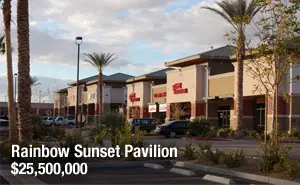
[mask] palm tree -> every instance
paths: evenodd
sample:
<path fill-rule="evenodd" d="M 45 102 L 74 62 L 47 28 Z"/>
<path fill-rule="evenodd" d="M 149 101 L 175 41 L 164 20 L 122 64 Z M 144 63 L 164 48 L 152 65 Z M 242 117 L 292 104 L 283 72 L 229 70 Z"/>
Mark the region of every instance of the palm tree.
<path fill-rule="evenodd" d="M 30 141 L 32 137 L 31 124 L 31 92 L 30 83 L 30 54 L 29 31 L 29 5 L 28 0 L 17 0 L 17 28 L 18 50 L 18 98 L 18 103 L 19 137 L 19 141 Z"/>
<path fill-rule="evenodd" d="M 99 115 L 102 116 L 103 114 L 103 75 L 103 71 L 112 61 L 116 59 L 117 58 L 112 56 L 114 56 L 114 54 L 108 53 L 100 53 L 100 54 L 93 52 L 95 53 L 89 54 L 83 54 L 88 58 L 84 61 L 88 62 L 95 67 L 98 71 L 98 94 L 99 98 L 98 99 L 99 111 Z"/>
<path fill-rule="evenodd" d="M 1 35 L 3 36 L 0 36 L 0 53 L 4 55 L 5 53 L 5 35 Z"/>
<path fill-rule="evenodd" d="M 260 4 L 255 0 L 251 0 L 251 2 L 247 4 L 247 0 L 225 0 L 215 3 L 219 6 L 221 10 L 210 7 L 202 7 L 202 8 L 210 10 L 223 17 L 234 29 L 238 33 L 237 44 L 237 96 L 236 94 L 237 102 L 236 108 L 237 114 L 237 135 L 241 135 L 243 133 L 241 132 L 243 125 L 243 119 L 242 121 L 243 115 L 243 74 L 244 66 L 243 62 L 245 57 L 245 30 L 247 25 L 250 24 L 254 16 L 258 13 L 261 8 Z"/>
<path fill-rule="evenodd" d="M 39 84 L 39 79 L 37 77 L 33 76 L 34 77 L 30 76 L 30 86 L 33 87 L 34 87 L 41 84 L 40 82 Z"/>
<path fill-rule="evenodd" d="M 2 10 L 4 22 L 4 26 L 5 38 L 3 35 L 1 38 L 1 53 L 5 53 L 6 57 L 7 75 L 7 89 L 8 101 L 9 133 L 9 137 L 10 143 L 15 144 L 17 143 L 18 139 L 17 129 L 16 124 L 16 112 L 15 107 L 16 107 L 14 98 L 14 94 L 13 69 L 12 65 L 11 34 L 11 0 L 4 0 Z"/>

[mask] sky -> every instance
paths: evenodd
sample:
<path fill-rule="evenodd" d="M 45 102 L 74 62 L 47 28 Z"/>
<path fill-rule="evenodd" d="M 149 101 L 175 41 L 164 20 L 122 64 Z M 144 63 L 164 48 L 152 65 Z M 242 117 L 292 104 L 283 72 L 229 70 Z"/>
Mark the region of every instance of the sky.
<path fill-rule="evenodd" d="M 119 72 L 135 75 L 139 75 L 162 68 L 165 62 L 173 60 L 204 51 L 208 50 L 212 46 L 218 47 L 228 44 L 227 38 L 223 35 L 230 30 L 230 25 L 224 22 L 222 18 L 207 10 L 201 9 L 202 6 L 215 6 L 215 0 L 125 0 L 48 0 L 30 0 L 30 32 L 31 66 L 31 74 L 35 76 L 51 77 L 72 80 L 76 79 L 77 46 L 75 43 L 75 36 L 83 36 L 83 42 L 80 48 L 80 78 L 87 77 L 98 73 L 91 65 L 86 62 L 83 53 L 102 52 L 107 52 L 114 53 L 117 58 L 109 67 L 104 70 L 104 74 L 111 74 Z M 17 62 L 16 25 L 12 23 L 12 38 L 14 51 L 14 72 L 17 72 Z M 0 56 L 0 75 L 5 75 L 6 71 L 5 59 L 4 56 Z M 16 23 L 16 0 L 12 0 L 13 12 L 13 19 Z M 4 20 L 1 14 L 1 20 Z"/>

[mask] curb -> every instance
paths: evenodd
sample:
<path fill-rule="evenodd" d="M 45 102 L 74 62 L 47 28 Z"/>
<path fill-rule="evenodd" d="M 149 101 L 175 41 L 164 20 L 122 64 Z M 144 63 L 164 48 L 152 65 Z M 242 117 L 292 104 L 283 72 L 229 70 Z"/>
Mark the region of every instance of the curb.
<path fill-rule="evenodd" d="M 170 172 L 179 174 L 187 176 L 194 176 L 197 175 L 193 172 L 189 170 L 182 169 L 178 168 L 173 168 L 169 170 L 171 171 Z"/>
<path fill-rule="evenodd" d="M 196 140 L 211 141 L 233 141 L 229 139 L 218 138 L 214 138 L 200 137 L 184 137 L 181 139 L 188 140 Z"/>
<path fill-rule="evenodd" d="M 192 169 L 196 169 L 208 172 L 213 173 L 224 175 L 251 180 L 255 179 L 255 181 L 261 181 L 259 182 L 269 183 L 275 185 L 280 185 L 284 184 L 289 185 L 300 185 L 300 182 L 285 180 L 280 179 L 266 176 L 259 175 L 248 173 L 231 170 L 214 167 L 196 164 L 190 163 L 191 162 L 176 161 L 172 160 L 174 161 L 170 161 L 177 167 L 183 167 Z"/>
<path fill-rule="evenodd" d="M 45 185 L 47 184 L 41 181 L 35 177 L 29 175 L 25 175 L 27 176 L 21 175 L 13 176 L 9 170 L 0 170 L 0 175 L 11 185 L 28 184 L 34 184 Z"/>
<path fill-rule="evenodd" d="M 204 176 L 203 179 L 206 180 L 214 182 L 228 185 L 235 184 L 235 183 L 232 179 L 221 177 L 208 174 Z"/>
<path fill-rule="evenodd" d="M 160 170 L 164 169 L 164 166 L 157 164 L 150 163 L 146 163 L 145 162 L 144 167 L 146 167 L 154 169 Z"/>
<path fill-rule="evenodd" d="M 144 164 L 152 162 L 150 163 L 166 164 L 170 165 L 171 164 L 170 160 L 156 160 L 152 161 L 131 161 L 113 162 L 103 162 L 91 163 L 87 163 L 89 167 L 98 167 L 102 168 L 117 167 L 144 167 Z"/>

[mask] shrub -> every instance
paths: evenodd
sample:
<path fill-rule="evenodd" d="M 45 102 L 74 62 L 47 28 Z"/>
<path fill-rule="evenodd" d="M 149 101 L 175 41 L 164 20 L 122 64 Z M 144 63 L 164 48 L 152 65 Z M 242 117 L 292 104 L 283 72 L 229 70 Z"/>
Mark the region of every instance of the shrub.
<path fill-rule="evenodd" d="M 293 137 L 299 137 L 300 135 L 300 131 L 298 131 L 294 128 L 293 128 L 290 133 L 290 136 Z"/>
<path fill-rule="evenodd" d="M 224 129 L 219 129 L 217 133 L 218 136 L 223 138 L 227 138 L 229 134 L 229 131 L 228 131 L 223 128 Z"/>
<path fill-rule="evenodd" d="M 205 162 L 209 160 L 208 156 L 208 152 L 212 151 L 211 150 L 211 144 L 200 144 L 199 142 L 198 147 L 195 153 L 195 156 L 198 162 Z"/>
<path fill-rule="evenodd" d="M 114 138 L 116 137 L 118 130 L 120 130 L 125 123 L 126 118 L 121 114 L 119 112 L 115 112 L 113 111 L 108 113 L 101 118 L 101 125 L 105 127 L 109 132 L 111 137 L 111 142 L 113 147 L 116 146 L 116 142 Z"/>
<path fill-rule="evenodd" d="M 207 152 L 207 156 L 208 160 L 212 162 L 217 165 L 218 164 L 222 163 L 223 162 L 224 154 L 225 156 L 224 152 L 220 151 L 217 149 L 215 151 L 209 150 Z"/>
<path fill-rule="evenodd" d="M 232 138 L 235 137 L 235 131 L 234 130 L 230 130 L 229 134 L 231 138 L 232 136 Z"/>
<path fill-rule="evenodd" d="M 205 136 L 211 138 L 218 136 L 217 135 L 217 131 L 215 130 L 211 130 L 207 133 L 206 134 Z"/>
<path fill-rule="evenodd" d="M 181 151 L 183 151 L 183 155 L 184 159 L 189 160 L 194 160 L 196 158 L 195 155 L 195 150 L 197 150 L 190 145 L 192 145 L 189 141 L 187 144 L 186 142 L 185 148 Z"/>
<path fill-rule="evenodd" d="M 227 154 L 224 155 L 224 162 L 227 166 L 228 167 L 233 168 L 241 166 L 247 162 L 247 160 L 244 154 L 244 152 L 245 151 L 241 150 L 235 149 L 237 150 L 231 151 Z"/>
<path fill-rule="evenodd" d="M 188 135 L 191 136 L 197 136 L 204 137 L 211 129 L 212 124 L 209 122 L 203 117 L 198 117 L 196 118 L 192 121 L 188 130 Z"/>
<path fill-rule="evenodd" d="M 285 158 L 287 159 L 284 159 L 280 162 L 274 165 L 274 171 L 280 174 L 281 177 L 286 178 L 295 179 L 295 178 L 300 176 L 300 165 L 299 161 L 288 159 L 290 158 Z"/>
<path fill-rule="evenodd" d="M 65 136 L 65 133 L 64 129 L 58 128 L 49 127 L 45 126 L 40 123 L 36 123 L 34 124 L 33 125 L 33 129 L 32 131 L 33 135 L 33 139 L 36 140 L 42 139 L 46 136 L 49 136 L 57 139 L 60 140 Z"/>
<path fill-rule="evenodd" d="M 131 145 L 135 148 L 136 147 L 140 148 L 145 146 L 145 144 L 146 144 L 144 140 L 143 133 L 137 128 L 135 128 L 135 132 L 133 133 L 132 134 L 132 129 L 130 125 L 129 124 L 125 124 L 122 128 L 117 131 L 117 133 L 114 138 L 113 138 L 117 146 L 118 144 L 120 148 L 120 155 L 123 157 L 125 157 L 125 145 Z M 130 154 L 126 159 L 127 160 L 136 160 L 136 158 L 132 155 L 134 154 Z"/>
<path fill-rule="evenodd" d="M 108 132 L 106 127 L 102 126 L 98 124 L 96 128 L 91 129 L 89 134 L 87 138 L 86 139 L 86 143 L 87 141 L 87 140 L 94 144 L 99 144 L 100 146 L 104 146 L 103 141 Z"/>
<path fill-rule="evenodd" d="M 261 143 L 261 148 L 262 152 L 260 153 L 261 157 L 261 161 L 260 165 L 259 170 L 263 172 L 269 172 L 273 171 L 275 165 L 279 163 L 283 160 L 288 158 L 288 154 L 291 149 L 290 147 L 286 147 L 280 144 L 277 139 L 274 135 L 274 133 L 273 133 L 269 143 Z"/>

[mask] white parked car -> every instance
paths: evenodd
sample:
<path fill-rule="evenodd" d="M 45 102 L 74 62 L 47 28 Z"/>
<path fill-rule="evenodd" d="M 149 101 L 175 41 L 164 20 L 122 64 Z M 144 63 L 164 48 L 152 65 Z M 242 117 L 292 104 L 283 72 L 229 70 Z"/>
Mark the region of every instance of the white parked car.
<path fill-rule="evenodd" d="M 0 119 L 0 132 L 7 132 L 9 129 L 9 121 L 4 119 Z"/>
<path fill-rule="evenodd" d="M 44 121 L 44 124 L 50 126 L 54 125 L 55 124 L 54 119 L 53 117 L 49 117 L 45 120 L 47 121 Z"/>
<path fill-rule="evenodd" d="M 67 119 L 63 117 L 57 117 L 55 120 L 55 125 L 75 125 L 75 120 L 73 119 Z"/>

